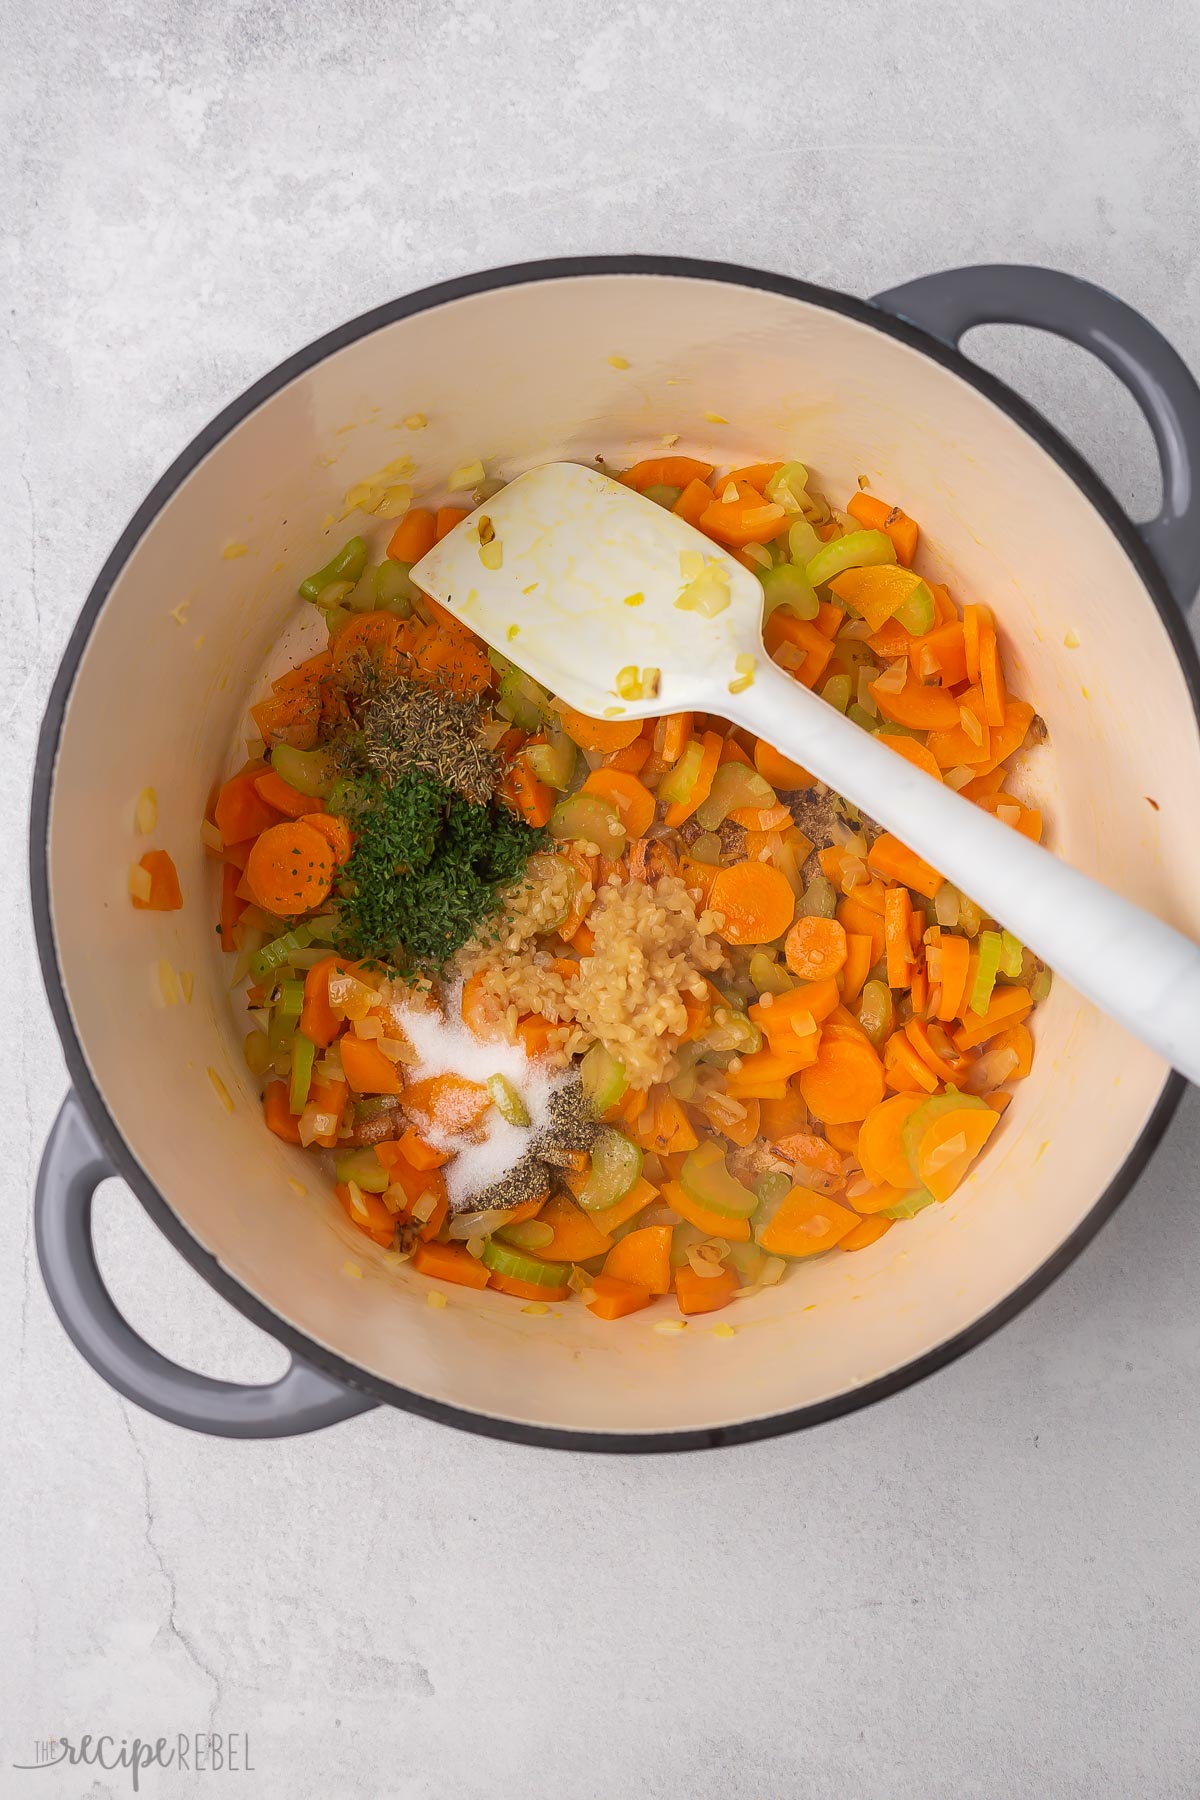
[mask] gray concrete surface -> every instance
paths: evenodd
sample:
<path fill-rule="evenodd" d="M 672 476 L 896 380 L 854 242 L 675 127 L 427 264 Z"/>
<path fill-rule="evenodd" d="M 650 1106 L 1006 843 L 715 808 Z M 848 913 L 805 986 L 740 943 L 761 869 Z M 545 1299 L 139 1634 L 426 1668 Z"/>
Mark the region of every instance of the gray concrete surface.
<path fill-rule="evenodd" d="M 194 1440 L 128 1409 L 82 1365 L 52 1317 L 31 1258 L 28 1196 L 65 1076 L 34 961 L 22 861 L 28 769 L 41 706 L 75 613 L 112 540 L 155 476 L 216 409 L 292 348 L 394 293 L 485 264 L 586 250 L 678 251 L 782 269 L 864 294 L 933 267 L 993 258 L 1044 261 L 1102 281 L 1145 310 L 1199 367 L 1200 15 L 1192 1 L 793 5 L 368 0 L 338 6 L 127 0 L 0 0 L 0 246 L 4 275 L 0 424 L 3 983 L 8 1024 L 0 1228 L 0 1795 L 128 1794 L 127 1772 L 16 1770 L 53 1733 L 248 1732 L 253 1774 L 145 1774 L 146 1795 L 503 1800 L 532 1795 L 660 1800 L 1073 1800 L 1200 1793 L 1196 1534 L 1200 1106 L 1189 1100 L 1149 1173 L 1098 1243 L 1034 1309 L 969 1359 L 889 1404 L 800 1438 L 715 1456 L 599 1462 L 481 1442 L 392 1413 L 307 1440 L 259 1447 Z M 254 1379 L 282 1365 L 278 1349 L 221 1306 L 117 1187 L 103 1198 L 101 1248 L 117 1296 L 152 1340 L 211 1372 Z M 1078 352 L 992 331 L 970 346 L 1055 416 L 1135 511 L 1150 511 L 1156 485 L 1145 429 L 1115 384 Z"/>

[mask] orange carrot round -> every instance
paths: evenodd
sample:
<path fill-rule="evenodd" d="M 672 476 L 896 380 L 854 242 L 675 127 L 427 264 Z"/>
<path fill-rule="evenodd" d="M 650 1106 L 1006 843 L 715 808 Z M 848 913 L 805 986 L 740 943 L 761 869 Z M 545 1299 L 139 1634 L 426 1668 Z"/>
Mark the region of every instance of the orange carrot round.
<path fill-rule="evenodd" d="M 885 1091 L 884 1072 L 879 1058 L 868 1041 L 854 1042 L 839 1038 L 827 1043 L 823 1040 L 816 1063 L 801 1071 L 798 1078 L 800 1090 L 811 1114 L 823 1123 L 848 1123 L 864 1119 L 871 1108 L 883 1098 Z"/>
<path fill-rule="evenodd" d="M 785 757 L 761 738 L 756 741 L 754 753 L 754 767 L 776 790 L 789 791 L 805 789 L 813 785 L 814 777 L 800 765 Z"/>
<path fill-rule="evenodd" d="M 339 868 L 348 861 L 352 852 L 353 842 L 349 825 L 343 817 L 325 812 L 309 812 L 302 815 L 301 822 L 309 826 L 323 837 L 332 851 L 335 862 Z"/>
<path fill-rule="evenodd" d="M 622 748 L 634 742 L 642 730 L 642 721 L 598 720 L 577 711 L 559 699 L 555 703 L 564 731 L 582 749 L 605 753 Z"/>
<path fill-rule="evenodd" d="M 899 735 L 880 733 L 876 740 L 939 782 L 944 781 L 942 771 L 937 761 L 925 744 L 919 740 Z"/>
<path fill-rule="evenodd" d="M 614 805 L 630 839 L 640 839 L 653 823 L 656 809 L 655 796 L 635 775 L 612 767 L 603 767 L 592 772 L 583 784 L 582 792 L 595 794 Z"/>
<path fill-rule="evenodd" d="M 247 859 L 244 880 L 259 907 L 279 917 L 291 917 L 315 908 L 328 896 L 333 882 L 334 861 L 330 843 L 310 822 L 292 821 L 268 827 L 256 840 Z"/>
<path fill-rule="evenodd" d="M 797 920 L 789 932 L 785 946 L 785 956 L 788 968 L 803 979 L 816 980 L 836 975 L 845 964 L 847 953 L 847 931 L 837 920 L 806 916 Z"/>
<path fill-rule="evenodd" d="M 771 942 L 787 931 L 795 913 L 795 898 L 792 888 L 781 871 L 766 863 L 744 862 L 719 870 L 709 892 L 708 907 L 723 916 L 721 934 L 727 942 L 739 945 L 757 945 Z"/>
<path fill-rule="evenodd" d="M 139 867 L 150 877 L 150 891 L 145 899 L 131 894 L 132 905 L 139 910 L 171 911 L 182 908 L 183 900 L 177 870 L 169 853 L 159 850 L 150 850 L 139 859 Z"/>
<path fill-rule="evenodd" d="M 436 540 L 436 525 L 434 513 L 427 508 L 415 507 L 409 510 L 399 522 L 387 548 L 387 554 L 390 559 L 411 564 L 416 562 L 432 548 Z"/>

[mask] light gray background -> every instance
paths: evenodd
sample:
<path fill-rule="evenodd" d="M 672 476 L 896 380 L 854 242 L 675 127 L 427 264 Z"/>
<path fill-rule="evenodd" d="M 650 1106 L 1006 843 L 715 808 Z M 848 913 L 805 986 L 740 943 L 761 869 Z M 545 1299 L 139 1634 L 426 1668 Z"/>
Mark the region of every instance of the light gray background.
<path fill-rule="evenodd" d="M 112 540 L 157 474 L 214 412 L 275 361 L 349 315 L 442 276 L 522 258 L 598 250 L 677 251 L 775 268 L 862 293 L 955 262 L 1026 258 L 1097 278 L 1146 311 L 1197 367 L 1200 15 L 1193 1 L 810 5 L 752 0 L 266 3 L 1 0 L 3 339 L 0 415 L 3 990 L 6 995 L 0 1231 L 0 1795 L 127 1794 L 128 1778 L 13 1771 L 50 1732 L 249 1731 L 255 1776 L 145 1777 L 144 1793 L 506 1800 L 524 1796 L 873 1800 L 1197 1795 L 1197 1528 L 1200 1215 L 1195 1178 L 1200 1108 L 1189 1100 L 1147 1177 L 1084 1259 L 1029 1313 L 966 1361 L 881 1407 L 793 1440 L 689 1459 L 594 1460 L 501 1446 L 385 1412 L 307 1440 L 258 1447 L 202 1440 L 160 1425 L 117 1400 L 77 1358 L 49 1310 L 30 1251 L 29 1193 L 65 1078 L 34 958 L 22 867 L 28 770 L 42 703 L 72 621 Z M 156 1344 L 211 1373 L 260 1378 L 282 1367 L 281 1353 L 217 1301 L 116 1187 L 102 1204 L 102 1254 L 117 1297 Z M 1157 491 L 1146 430 L 1117 386 L 1077 351 L 991 331 L 970 346 L 1048 410 L 1136 511 L 1149 512 Z"/>

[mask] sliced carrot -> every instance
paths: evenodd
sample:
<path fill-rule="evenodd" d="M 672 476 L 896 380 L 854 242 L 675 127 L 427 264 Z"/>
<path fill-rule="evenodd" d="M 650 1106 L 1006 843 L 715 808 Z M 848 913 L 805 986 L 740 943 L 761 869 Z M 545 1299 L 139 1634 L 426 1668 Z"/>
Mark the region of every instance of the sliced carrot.
<path fill-rule="evenodd" d="M 713 1212 L 692 1199 L 679 1181 L 664 1182 L 661 1189 L 661 1197 L 683 1220 L 710 1236 L 723 1238 L 730 1242 L 748 1241 L 751 1236 L 751 1221 Z"/>
<path fill-rule="evenodd" d="M 1011 1093 L 1003 1089 L 996 1089 L 984 1096 L 985 1102 L 997 1115 L 1002 1115 L 1012 1101 L 1013 1097 Z"/>
<path fill-rule="evenodd" d="M 160 850 L 150 850 L 139 859 L 138 865 L 150 878 L 150 891 L 144 899 L 131 894 L 132 905 L 138 910 L 170 911 L 182 909 L 183 897 L 175 864 L 168 852 Z"/>
<path fill-rule="evenodd" d="M 288 1083 L 275 1080 L 267 1083 L 263 1095 L 264 1118 L 268 1129 L 286 1142 L 300 1144 L 299 1120 L 290 1112 Z"/>
<path fill-rule="evenodd" d="M 785 958 L 789 969 L 803 979 L 814 981 L 837 975 L 844 966 L 847 955 L 847 933 L 838 920 L 812 916 L 805 916 L 796 920 L 788 934 L 785 945 Z"/>
<path fill-rule="evenodd" d="M 760 1133 L 767 1141 L 773 1143 L 793 1133 L 808 1128 L 809 1114 L 796 1080 L 789 1080 L 785 1085 L 782 1096 L 775 1099 L 765 1098 L 760 1101 Z"/>
<path fill-rule="evenodd" d="M 314 802 L 312 797 L 301 793 L 289 784 L 273 769 L 269 768 L 262 774 L 254 777 L 254 786 L 261 799 L 281 817 L 298 818 L 313 812 Z"/>
<path fill-rule="evenodd" d="M 444 685 L 461 698 L 473 698 L 485 692 L 492 680 L 492 670 L 485 649 L 473 638 L 449 635 L 440 631 L 422 641 L 414 659 L 415 667 L 422 679 Z"/>
<path fill-rule="evenodd" d="M 530 1013 L 517 1019 L 516 1034 L 527 1055 L 535 1060 L 548 1054 L 555 1047 L 555 1034 L 561 1032 L 562 1028 L 541 1015 Z M 579 937 L 578 933 L 574 942 L 578 945 Z"/>
<path fill-rule="evenodd" d="M 1000 765 L 994 763 L 983 772 L 975 774 L 971 781 L 959 790 L 965 797 L 976 801 L 1003 789 L 1006 772 Z"/>
<path fill-rule="evenodd" d="M 889 1218 L 869 1217 L 864 1219 L 841 1239 L 838 1247 L 844 1251 L 853 1252 L 865 1249 L 877 1241 L 890 1230 L 895 1221 Z"/>
<path fill-rule="evenodd" d="M 876 740 L 939 782 L 943 781 L 942 771 L 933 755 L 921 740 L 895 734 L 880 733 Z"/>
<path fill-rule="evenodd" d="M 968 977 L 970 957 L 970 942 L 965 938 L 942 931 L 940 938 L 940 995 L 937 1013 L 938 1020 L 951 1020 L 960 1016 Z"/>
<path fill-rule="evenodd" d="M 1016 752 L 1024 742 L 1034 717 L 1034 708 L 1026 702 L 1009 698 L 1005 702 L 1003 726 L 992 729 L 990 744 L 990 759 L 977 768 L 977 779 L 991 772 L 994 768 Z"/>
<path fill-rule="evenodd" d="M 978 796 L 974 801 L 981 809 L 995 816 L 1000 816 L 1003 808 L 1003 822 L 1036 843 L 1041 841 L 1043 824 L 1041 810 L 1026 807 L 1023 803 L 1001 790 Z M 1014 809 L 1017 816 L 1013 817 Z"/>
<path fill-rule="evenodd" d="M 658 1197 L 658 1189 L 640 1176 L 633 1188 L 620 1200 L 589 1215 L 597 1229 L 611 1236 L 621 1226 L 627 1223 Z M 577 1196 L 582 1192 L 587 1176 L 567 1173 L 565 1179 Z"/>
<path fill-rule="evenodd" d="M 922 579 L 909 569 L 896 564 L 883 564 L 843 571 L 829 582 L 830 590 L 861 614 L 872 632 L 880 630 L 904 602 L 923 584 Z"/>
<path fill-rule="evenodd" d="M 353 840 L 349 825 L 343 817 L 325 812 L 308 812 L 302 816 L 302 822 L 317 832 L 325 840 L 333 854 L 335 864 L 340 868 L 349 860 L 353 847 Z"/>
<path fill-rule="evenodd" d="M 959 722 L 959 701 L 946 689 L 922 685 L 914 679 L 911 669 L 905 669 L 905 686 L 897 692 L 882 688 L 878 680 L 869 686 L 883 719 L 913 729 L 931 731 L 950 731 Z"/>
<path fill-rule="evenodd" d="M 300 1032 L 322 1050 L 333 1043 L 343 1023 L 329 1003 L 328 991 L 331 974 L 346 974 L 345 965 L 338 957 L 331 955 L 323 958 L 306 972 L 304 986 L 304 1001 L 299 1024 Z"/>
<path fill-rule="evenodd" d="M 936 626 L 925 635 L 912 639 L 908 652 L 910 663 L 920 679 L 936 678 L 944 688 L 954 687 L 966 680 L 964 633 L 961 623 L 956 620 L 950 623 Z"/>
<path fill-rule="evenodd" d="M 848 932 L 846 936 L 847 948 L 846 961 L 842 971 L 842 993 L 844 1002 L 849 1006 L 859 997 L 874 961 L 874 941 L 872 935 Z"/>
<path fill-rule="evenodd" d="M 560 700 L 556 700 L 555 705 L 565 732 L 581 749 L 605 753 L 619 749 L 633 743 L 641 734 L 641 721 L 597 720 L 577 711 Z"/>
<path fill-rule="evenodd" d="M 655 820 L 656 802 L 653 794 L 635 775 L 610 767 L 601 767 L 590 774 L 583 784 L 582 791 L 598 795 L 615 807 L 629 839 L 641 838 Z"/>
<path fill-rule="evenodd" d="M 991 729 L 987 722 L 982 690 L 973 686 L 958 696 L 959 719 L 951 728 L 930 730 L 927 737 L 927 747 L 942 769 L 985 764 L 991 757 Z M 964 713 L 974 721 L 973 728 L 969 729 L 963 722 Z"/>
<path fill-rule="evenodd" d="M 379 1194 L 358 1190 L 352 1195 L 349 1185 L 337 1182 L 333 1192 L 354 1226 L 382 1247 L 389 1248 L 394 1243 L 397 1222 Z"/>
<path fill-rule="evenodd" d="M 799 1132 L 780 1140 L 776 1147 L 780 1153 L 794 1163 L 801 1163 L 808 1167 L 841 1180 L 844 1165 L 842 1155 L 828 1139 L 809 1132 Z"/>
<path fill-rule="evenodd" d="M 880 835 L 871 846 L 867 860 L 869 868 L 886 880 L 900 883 L 930 899 L 935 897 L 943 882 L 942 875 L 888 832 Z"/>
<path fill-rule="evenodd" d="M 449 506 L 437 509 L 435 517 L 435 541 L 439 542 L 464 519 L 468 516 L 468 509 Z"/>
<path fill-rule="evenodd" d="M 492 1273 L 489 1283 L 490 1288 L 514 1298 L 532 1302 L 560 1301 L 569 1298 L 571 1290 L 568 1284 L 550 1287 L 537 1283 L 525 1282 L 513 1277 Z"/>
<path fill-rule="evenodd" d="M 664 486 L 684 489 L 693 481 L 706 482 L 713 472 L 713 464 L 681 455 L 643 459 L 624 472 L 620 478 L 623 483 L 641 492 L 651 486 Z"/>
<path fill-rule="evenodd" d="M 334 875 L 334 862 L 330 846 L 323 834 L 304 821 L 289 821 L 268 827 L 256 840 L 247 860 L 243 881 L 252 898 L 264 910 L 279 917 L 291 917 L 314 909 L 329 895 Z"/>
<path fill-rule="evenodd" d="M 746 767 L 753 767 L 752 758 L 734 736 L 726 736 L 723 740 L 720 760 L 722 764 L 732 761 L 737 762 Z"/>
<path fill-rule="evenodd" d="M 626 1316 L 649 1305 L 652 1298 L 649 1290 L 622 1279 L 601 1273 L 591 1278 L 590 1295 L 584 1303 L 597 1318 L 610 1321 Z"/>
<path fill-rule="evenodd" d="M 397 1150 L 413 1168 L 423 1173 L 430 1173 L 439 1169 L 449 1160 L 448 1154 L 438 1150 L 424 1140 L 412 1127 L 408 1127 L 397 1141 Z"/>
<path fill-rule="evenodd" d="M 763 495 L 746 482 L 723 482 L 716 498 L 700 517 L 697 528 L 724 546 L 743 549 L 749 543 L 765 543 L 780 535 L 789 525 L 789 516 L 781 505 L 766 501 Z M 726 496 L 730 487 L 734 489 L 734 498 L 730 501 Z"/>
<path fill-rule="evenodd" d="M 999 1114 L 986 1107 L 956 1108 L 940 1115 L 922 1133 L 916 1148 L 917 1180 L 942 1203 L 955 1191 L 999 1122 Z"/>
<path fill-rule="evenodd" d="M 813 622 L 817 630 L 828 639 L 835 638 L 847 620 L 846 608 L 831 602 L 823 601 L 819 603 L 817 615 Z"/>
<path fill-rule="evenodd" d="M 437 526 L 434 512 L 424 507 L 412 507 L 399 521 L 387 547 L 387 558 L 410 564 L 415 563 L 429 551 L 437 540 Z"/>
<path fill-rule="evenodd" d="M 780 661 L 778 653 L 786 644 L 804 653 L 804 660 L 798 667 L 789 670 L 800 683 L 811 689 L 825 671 L 833 654 L 833 646 L 829 639 L 810 622 L 798 618 L 780 607 L 770 615 L 764 628 L 764 644 L 773 660 Z"/>
<path fill-rule="evenodd" d="M 322 708 L 320 691 L 315 687 L 308 690 L 297 690 L 282 694 L 277 693 L 250 707 L 250 713 L 265 743 L 269 746 L 281 741 L 299 749 L 309 749 L 315 744 L 319 733 Z"/>
<path fill-rule="evenodd" d="M 735 468 L 728 473 L 717 478 L 714 484 L 718 497 L 729 483 L 736 483 L 748 484 L 760 493 L 764 492 L 767 483 L 777 475 L 783 466 L 782 462 L 763 462 Z"/>
<path fill-rule="evenodd" d="M 214 821 L 226 845 L 234 845 L 256 837 L 280 820 L 280 814 L 264 800 L 257 790 L 256 781 L 264 771 L 263 765 L 255 764 L 225 783 L 218 794 L 214 809 Z"/>
<path fill-rule="evenodd" d="M 919 526 L 898 507 L 888 505 L 865 491 L 858 491 L 848 503 L 846 511 L 866 528 L 885 532 L 893 542 L 899 562 L 907 567 L 912 564 L 919 538 Z"/>
<path fill-rule="evenodd" d="M 398 672 L 400 664 L 399 646 L 402 641 L 401 621 L 389 613 L 368 613 L 354 616 L 339 629 L 332 645 L 333 662 L 339 670 L 357 659 L 371 660 L 385 675 Z"/>
<path fill-rule="evenodd" d="M 634 776 L 638 776 L 652 757 L 652 744 L 643 735 L 629 745 L 605 754 L 602 767 L 624 772 Z"/>
<path fill-rule="evenodd" d="M 835 1201 L 802 1187 L 794 1187 L 782 1200 L 768 1224 L 759 1231 L 758 1242 L 768 1253 L 794 1258 L 802 1258 L 822 1253 L 835 1246 L 860 1223 L 855 1214 Z"/>
<path fill-rule="evenodd" d="M 991 1044 L 991 1051 L 1006 1049 L 1013 1051 L 1018 1057 L 1017 1067 L 1005 1077 L 1005 1081 L 1015 1081 L 1027 1078 L 1031 1072 L 1033 1056 L 1033 1038 L 1026 1025 L 1017 1023 L 996 1035 Z"/>
<path fill-rule="evenodd" d="M 731 1301 L 739 1286 L 739 1282 L 734 1270 L 723 1266 L 719 1273 L 712 1276 L 701 1276 L 688 1263 L 675 1271 L 675 1291 L 680 1312 L 689 1317 L 720 1310 Z"/>
<path fill-rule="evenodd" d="M 772 942 L 789 930 L 795 914 L 795 895 L 785 875 L 771 864 L 744 861 L 719 870 L 710 890 L 707 906 L 722 917 L 720 933 L 726 942 L 736 945 L 758 945 Z"/>
<path fill-rule="evenodd" d="M 816 1062 L 799 1074 L 799 1087 L 810 1113 L 821 1122 L 846 1123 L 863 1119 L 868 1111 L 883 1098 L 885 1090 L 883 1066 L 871 1044 L 864 1039 L 860 1043 L 836 1039 L 827 1043 L 822 1041 Z"/>
<path fill-rule="evenodd" d="M 675 829 L 685 822 L 708 797 L 719 765 L 724 740 L 716 732 L 705 730 L 702 739 L 702 757 L 692 789 L 687 798 L 670 804 L 665 815 L 665 823 Z"/>
<path fill-rule="evenodd" d="M 652 740 L 654 753 L 664 764 L 674 765 L 682 755 L 693 734 L 694 715 L 690 712 L 665 715 L 656 722 Z"/>
<path fill-rule="evenodd" d="M 697 478 L 692 478 L 682 490 L 672 509 L 675 514 L 698 528 L 700 518 L 713 501 L 713 491 L 706 482 Z"/>
<path fill-rule="evenodd" d="M 669 1225 L 642 1227 L 630 1233 L 615 1244 L 606 1259 L 603 1272 L 642 1287 L 652 1294 L 666 1294 L 671 1286 L 670 1250 L 672 1229 Z"/>
<path fill-rule="evenodd" d="M 701 862 L 685 854 L 680 857 L 678 871 L 687 888 L 700 890 L 706 906 L 721 865 Z"/>
<path fill-rule="evenodd" d="M 1023 1021 L 1031 1009 L 1031 1003 L 1027 989 L 1019 986 L 997 988 L 988 1004 L 986 1014 L 980 1015 L 968 1010 L 964 1023 L 953 1035 L 953 1042 L 960 1051 L 976 1048 L 1009 1027 Z"/>
<path fill-rule="evenodd" d="M 539 1223 L 550 1226 L 554 1233 L 553 1242 L 538 1246 L 537 1255 L 549 1261 L 584 1262 L 611 1249 L 614 1241 L 609 1234 L 597 1228 L 591 1216 L 560 1192 L 551 1196 L 543 1205 L 538 1215 Z"/>
<path fill-rule="evenodd" d="M 536 776 L 525 760 L 519 757 L 511 766 L 501 786 L 501 795 L 526 822 L 537 829 L 548 823 L 554 808 L 554 795 L 552 790 Z"/>
<path fill-rule="evenodd" d="M 403 1094 L 405 1109 L 417 1130 L 427 1137 L 432 1131 L 455 1135 L 469 1133 L 478 1126 L 493 1103 L 488 1087 L 460 1075 L 447 1073 L 425 1078 L 405 1085 Z M 342 1046 L 344 1066 L 351 1085 L 356 1085 L 345 1056 L 350 1039 L 345 1039 Z"/>
<path fill-rule="evenodd" d="M 815 778 L 800 765 L 783 756 L 760 737 L 755 743 L 754 754 L 754 768 L 778 791 L 794 791 L 806 789 L 812 786 Z"/>
<path fill-rule="evenodd" d="M 911 902 L 906 888 L 896 887 L 887 889 L 884 918 L 884 932 L 888 985 L 894 988 L 909 987 L 914 959 L 911 950 L 910 927 L 913 915 Z"/>
<path fill-rule="evenodd" d="M 411 1267 L 423 1275 L 479 1290 L 489 1287 L 489 1272 L 482 1262 L 471 1256 L 463 1245 L 455 1243 L 444 1244 L 430 1242 L 418 1244 L 411 1259 Z"/>
<path fill-rule="evenodd" d="M 974 684 L 980 682 L 981 668 L 980 646 L 984 629 L 992 626 L 992 616 L 989 608 L 981 605 L 966 605 L 963 612 L 964 644 L 964 654 L 968 681 Z"/>
<path fill-rule="evenodd" d="M 915 1050 L 902 1029 L 894 1031 L 885 1044 L 883 1061 L 887 1086 L 899 1094 L 914 1093 L 933 1094 L 938 1086 L 938 1078 Z"/>
<path fill-rule="evenodd" d="M 927 1023 L 915 1017 L 904 1025 L 904 1031 L 912 1048 L 939 1081 L 952 1084 L 959 1080 L 960 1074 L 957 1061 L 950 1061 L 939 1050 L 931 1039 Z"/>
<path fill-rule="evenodd" d="M 857 1149 L 860 1130 L 860 1122 L 825 1124 L 825 1135 L 830 1145 L 844 1156 L 857 1158 Z"/>
<path fill-rule="evenodd" d="M 347 1033 L 341 1041 L 341 1056 L 343 1069 L 349 1086 L 354 1093 L 362 1095 L 401 1095 L 402 1089 L 397 1066 L 386 1057 L 374 1041 L 357 1037 L 352 1033 Z"/>

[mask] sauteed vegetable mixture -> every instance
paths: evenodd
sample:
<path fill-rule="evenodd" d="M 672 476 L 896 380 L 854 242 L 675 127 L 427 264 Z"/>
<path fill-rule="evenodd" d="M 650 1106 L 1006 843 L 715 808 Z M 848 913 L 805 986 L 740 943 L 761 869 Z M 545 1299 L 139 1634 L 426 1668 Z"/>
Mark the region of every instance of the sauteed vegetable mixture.
<path fill-rule="evenodd" d="M 373 547 L 356 534 L 299 588 L 328 626 L 328 647 L 282 676 L 251 710 L 263 747 L 221 787 L 203 837 L 221 869 L 219 935 L 247 989 L 246 1063 L 262 1084 L 265 1128 L 319 1159 L 352 1226 L 436 1282 L 495 1289 L 538 1311 L 576 1294 L 599 1319 L 616 1320 L 670 1294 L 684 1317 L 718 1311 L 825 1251 L 859 1252 L 956 1189 L 987 1145 L 1034 1054 L 1028 1020 L 1051 976 L 1014 938 L 928 864 L 767 744 L 717 718 L 685 714 L 632 723 L 581 716 L 488 648 L 412 584 L 412 564 L 465 514 L 411 506 Z M 1036 840 L 1042 817 L 1008 790 L 1009 761 L 1043 729 L 1030 704 L 1008 692 L 994 618 L 921 573 L 917 523 L 866 490 L 833 508 L 798 463 L 760 463 L 715 477 L 711 464 L 673 453 L 636 464 L 620 478 L 738 554 L 763 582 L 766 647 L 776 663 L 911 763 Z M 130 876 L 135 905 L 178 905 L 174 874 L 153 851 Z"/>

